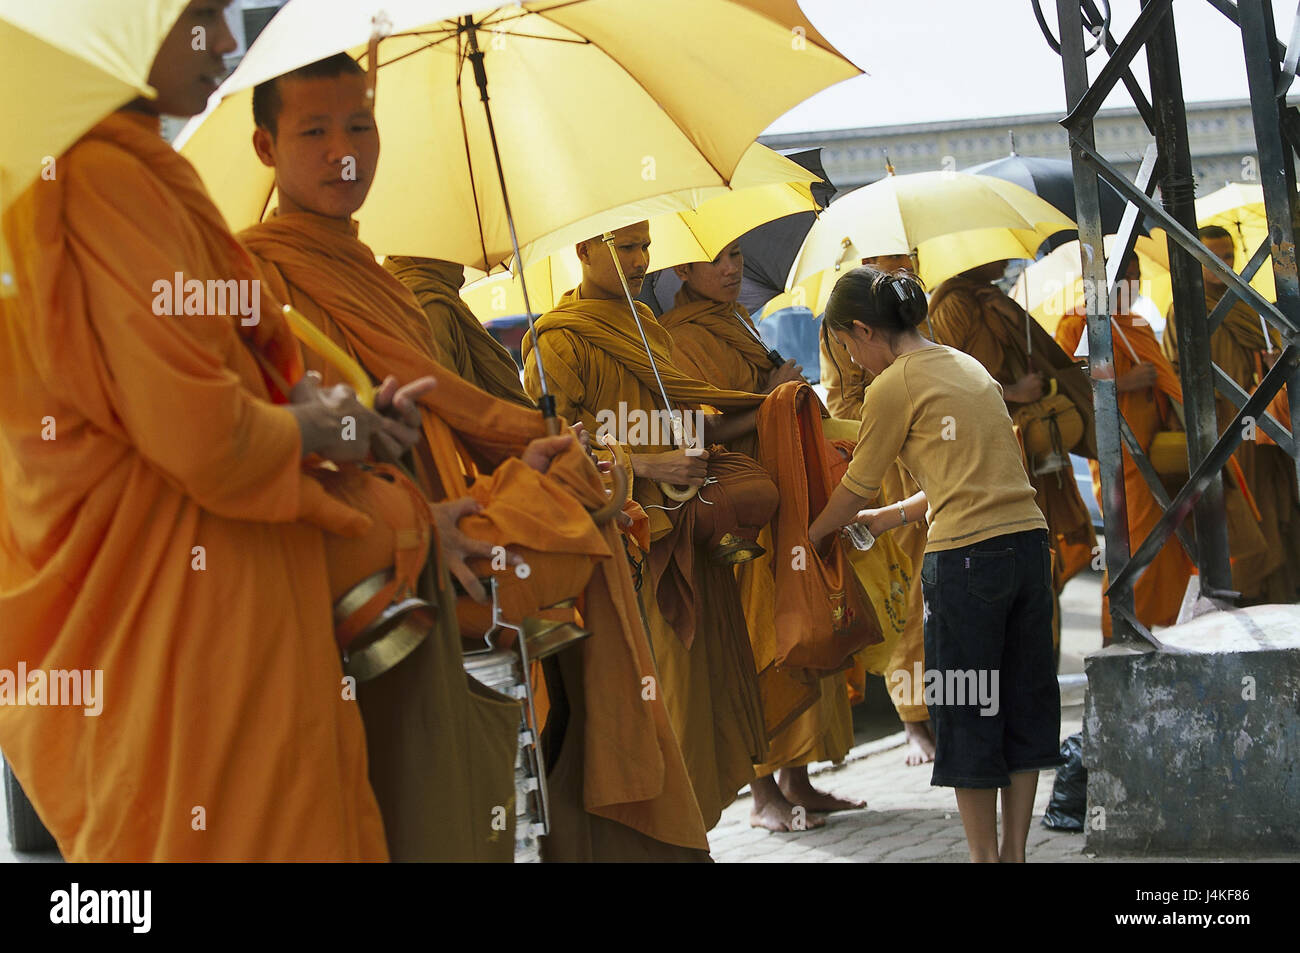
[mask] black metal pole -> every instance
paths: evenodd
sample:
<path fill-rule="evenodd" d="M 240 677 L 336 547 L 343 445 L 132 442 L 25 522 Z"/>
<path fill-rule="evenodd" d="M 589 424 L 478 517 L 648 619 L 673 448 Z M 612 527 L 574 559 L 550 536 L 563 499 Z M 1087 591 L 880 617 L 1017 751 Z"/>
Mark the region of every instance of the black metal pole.
<path fill-rule="evenodd" d="M 1131 555 L 1123 474 L 1120 423 L 1114 368 L 1099 184 L 1095 169 L 1085 162 L 1079 148 L 1071 148 L 1080 247 L 1091 252 L 1083 256 L 1083 277 L 1096 292 L 1084 297 L 1089 300 L 1088 323 L 1089 363 L 1092 377 L 1106 544 L 1105 558 L 1110 580 L 1115 581 Z M 1060 43 L 1068 109 L 1072 112 L 1087 95 L 1089 84 L 1083 41 L 1083 23 L 1079 0 L 1057 0 Z M 1111 585 L 1109 597 L 1113 639 L 1122 643 L 1140 640 L 1140 632 L 1129 622 L 1134 606 L 1132 583 Z M 1092 116 L 1088 114 L 1074 133 L 1088 144 L 1093 145 Z"/>
<path fill-rule="evenodd" d="M 1294 228 L 1295 214 L 1294 202 L 1296 185 L 1293 151 L 1283 135 L 1280 110 L 1284 107 L 1286 89 L 1277 92 L 1278 63 L 1276 56 L 1277 44 L 1271 0 L 1244 0 L 1238 7 L 1259 162 L 1261 183 L 1265 201 L 1278 306 L 1295 323 L 1300 323 L 1300 280 L 1297 275 Z M 1293 438 L 1298 482 L 1300 478 L 1300 455 L 1295 438 L 1300 431 L 1300 369 L 1289 378 L 1290 418 L 1289 425 Z"/>
<path fill-rule="evenodd" d="M 1190 467 L 1194 471 L 1215 445 L 1218 435 L 1204 288 L 1200 264 L 1171 237 L 1168 244 Z M 1162 160 L 1161 199 L 1168 214 L 1195 235 L 1196 231 L 1195 192 L 1172 6 L 1153 30 L 1147 42 L 1147 60 L 1154 110 L 1156 143 Z M 1202 592 L 1219 596 L 1233 590 L 1222 477 L 1215 471 L 1193 509 Z M 1142 0 L 1144 9 L 1152 1 Z"/>

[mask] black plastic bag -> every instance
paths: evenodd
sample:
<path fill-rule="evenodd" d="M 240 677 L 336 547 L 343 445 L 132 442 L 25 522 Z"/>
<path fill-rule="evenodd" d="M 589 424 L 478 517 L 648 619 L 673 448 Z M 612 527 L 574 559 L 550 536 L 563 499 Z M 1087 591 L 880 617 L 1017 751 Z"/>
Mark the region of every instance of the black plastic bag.
<path fill-rule="evenodd" d="M 1082 760 L 1081 733 L 1075 733 L 1062 742 L 1060 752 L 1066 762 L 1058 767 L 1050 800 L 1042 822 L 1043 826 L 1053 830 L 1083 831 L 1086 810 L 1087 772 Z"/>

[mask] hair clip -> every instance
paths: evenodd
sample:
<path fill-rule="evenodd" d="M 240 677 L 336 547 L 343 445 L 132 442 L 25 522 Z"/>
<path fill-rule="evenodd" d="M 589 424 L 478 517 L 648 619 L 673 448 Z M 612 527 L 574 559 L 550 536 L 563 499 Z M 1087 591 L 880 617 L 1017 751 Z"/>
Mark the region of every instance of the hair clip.
<path fill-rule="evenodd" d="M 910 297 L 905 286 L 906 282 L 902 279 L 894 278 L 891 283 L 894 290 L 901 302 L 906 303 Z"/>

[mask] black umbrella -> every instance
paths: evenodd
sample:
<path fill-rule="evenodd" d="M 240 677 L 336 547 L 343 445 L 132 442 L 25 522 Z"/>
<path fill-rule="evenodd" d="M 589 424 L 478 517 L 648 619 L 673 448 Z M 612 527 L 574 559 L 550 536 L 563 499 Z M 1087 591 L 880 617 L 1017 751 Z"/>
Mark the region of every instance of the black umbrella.
<path fill-rule="evenodd" d="M 1032 192 L 1077 221 L 1072 165 L 1069 160 L 1027 156 L 1013 152 L 1008 156 L 961 170 L 966 173 L 992 176 L 1014 183 Z M 1117 233 L 1127 201 L 1111 184 L 1100 180 L 1100 199 L 1103 234 Z M 1076 230 L 1058 232 L 1044 243 L 1045 250 L 1051 250 L 1078 237 Z M 1139 234 L 1149 234 L 1149 227 L 1145 220 L 1139 220 Z"/>
<path fill-rule="evenodd" d="M 801 212 L 766 223 L 751 230 L 741 237 L 740 244 L 745 261 L 739 302 L 751 313 L 758 311 L 768 300 L 782 292 L 795 257 L 815 219 L 814 212 Z M 672 308 L 673 299 L 681 283 L 670 268 L 648 275 L 637 298 L 650 306 L 656 315 Z M 821 161 L 820 147 L 781 153 L 788 158 L 824 180 L 811 184 L 812 195 L 820 207 L 825 208 L 837 190 L 829 181 Z"/>

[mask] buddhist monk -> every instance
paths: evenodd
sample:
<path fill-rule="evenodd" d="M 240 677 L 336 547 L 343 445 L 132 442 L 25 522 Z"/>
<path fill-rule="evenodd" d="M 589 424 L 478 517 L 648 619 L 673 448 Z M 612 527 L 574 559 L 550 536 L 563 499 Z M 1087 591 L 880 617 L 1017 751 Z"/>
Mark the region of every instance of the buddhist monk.
<path fill-rule="evenodd" d="M 913 571 L 909 578 L 906 620 L 903 633 L 889 661 L 885 676 L 891 699 L 903 724 L 907 743 L 904 756 L 906 765 L 915 766 L 934 761 L 935 745 L 929 722 L 929 712 L 924 702 L 922 680 L 915 677 L 916 671 L 924 671 L 923 597 L 919 568 L 923 561 L 926 539 L 926 522 L 919 520 L 896 529 L 892 536 L 910 559 Z M 871 379 L 870 372 L 854 363 L 848 352 L 823 321 L 820 333 L 821 381 L 826 388 L 828 408 L 835 417 L 861 421 L 866 389 Z M 880 495 L 886 504 L 906 500 L 919 491 L 914 479 L 900 463 L 886 470 Z M 866 257 L 861 264 L 889 274 L 917 274 L 911 255 L 897 254 Z"/>
<path fill-rule="evenodd" d="M 802 369 L 790 360 L 775 368 L 744 307 L 738 303 L 744 261 L 739 241 L 733 241 L 712 261 L 678 266 L 675 270 L 682 283 L 672 308 L 658 319 L 672 337 L 679 368 L 691 375 L 723 389 L 768 393 L 785 381 L 802 379 Z M 861 808 L 863 803 L 838 798 L 812 788 L 807 765 L 815 761 L 842 761 L 853 743 L 852 721 L 844 673 L 838 673 L 820 680 L 817 700 L 790 725 L 772 737 L 768 763 L 756 769 L 758 776 L 750 785 L 753 796 L 751 824 L 780 832 L 821 826 L 822 821 L 807 814 Z M 774 671 L 774 580 L 770 553 L 738 567 L 747 624 L 760 677 L 790 679 L 791 673 Z M 752 436 L 732 443 L 732 449 L 755 455 L 758 441 Z M 771 532 L 760 538 L 770 550 Z"/>
<path fill-rule="evenodd" d="M 1182 403 L 1181 390 L 1172 366 L 1163 353 L 1149 322 L 1119 306 L 1133 296 L 1118 294 L 1114 310 L 1113 354 L 1120 411 L 1144 452 L 1148 452 L 1157 433 L 1183 429 L 1176 410 Z M 1189 578 L 1196 569 L 1176 537 L 1170 537 L 1133 587 L 1135 615 L 1147 627 L 1175 624 Z M 1125 448 L 1123 469 L 1130 543 L 1135 549 L 1164 514 Z M 1081 310 L 1063 317 L 1054 335 L 1065 354 L 1074 355 L 1087 327 L 1086 311 Z M 1135 289 L 1141 277 L 1136 256 L 1130 256 L 1125 263 L 1123 276 Z M 1104 644 L 1111 640 L 1111 622 L 1107 598 L 1103 594 L 1102 625 Z M 1101 503 L 1100 469 L 1096 461 L 1091 461 L 1095 493 Z"/>
<path fill-rule="evenodd" d="M 564 699 L 552 698 L 552 715 L 562 702 L 565 730 L 551 773 L 552 830 L 542 847 L 547 860 L 707 860 L 706 833 L 662 698 L 645 694 L 644 683 L 654 677 L 653 662 L 616 527 L 596 528 L 581 503 L 594 478 L 598 502 L 604 502 L 599 477 L 570 435 L 546 438 L 541 413 L 486 393 L 451 372 L 431 326 L 412 292 L 381 266 L 357 236 L 352 215 L 363 203 L 378 164 L 379 134 L 366 93 L 366 77 L 354 61 L 342 53 L 258 86 L 254 94 L 255 150 L 275 170 L 280 206 L 271 219 L 240 234 L 276 289 L 373 374 L 434 375 L 440 384 L 420 400 L 424 432 L 415 460 L 421 487 L 430 499 L 455 498 L 470 490 L 504 543 L 529 550 L 530 585 L 575 573 L 573 556 L 601 562 L 585 591 L 582 621 L 593 636 L 558 655 Z M 509 453 L 521 453 L 535 469 L 547 471 L 532 494 L 500 495 L 509 489 Z M 417 817 L 410 823 L 443 858 L 447 823 L 426 831 Z M 462 560 L 452 567 L 468 592 L 477 592 L 480 584 Z M 465 766 L 438 759 L 448 784 Z M 442 632 L 443 640 L 458 646 L 456 625 Z M 460 540 L 464 523 L 441 531 Z M 440 656 L 444 669 L 461 661 Z M 484 801 L 483 819 L 494 805 Z M 550 718 L 548 733 L 561 719 Z M 344 174 L 355 168 L 355 183 Z"/>
<path fill-rule="evenodd" d="M 153 62 L 147 82 L 158 94 L 107 116 L 58 159 L 56 176 L 35 182 L 4 217 L 5 231 L 14 253 L 19 296 L 0 300 L 0 542 L 0 669 L 86 674 L 83 708 L 40 705 L 26 684 L 28 706 L 0 705 L 0 745 L 64 857 L 74 861 L 381 861 L 387 858 L 383 823 L 369 783 L 362 720 L 343 680 L 331 616 L 325 536 L 359 537 L 372 521 L 331 496 L 304 469 L 304 457 L 356 460 L 369 455 L 373 433 L 407 438 L 344 391 L 322 391 L 302 377 L 296 346 L 260 287 L 258 272 L 228 230 L 191 166 L 160 137 L 160 116 L 200 113 L 235 47 L 219 2 L 195 0 L 183 9 Z"/>
<path fill-rule="evenodd" d="M 1027 466 L 1038 504 L 1046 518 L 1052 543 L 1054 587 L 1058 596 L 1067 581 L 1092 562 L 1096 543 L 1091 518 L 1076 485 L 1066 451 L 1096 459 L 1091 387 L 1084 372 L 1024 310 L 992 283 L 1004 273 L 1005 262 L 998 261 L 969 270 L 940 284 L 930 300 L 930 320 L 935 342 L 957 348 L 977 358 L 1002 387 L 1009 413 L 1022 434 L 1039 418 L 1046 401 L 1054 401 L 1077 413 L 1082 435 L 1074 445 L 1036 457 L 1028 453 Z M 1059 597 L 1054 626 L 1059 647 Z M 1053 380 L 1061 397 L 1049 394 Z"/>
<path fill-rule="evenodd" d="M 534 404 L 522 388 L 519 369 L 506 349 L 488 333 L 459 294 L 464 281 L 464 266 L 435 259 L 405 256 L 388 256 L 383 266 L 414 293 L 424 311 L 435 341 L 446 364 L 465 380 L 496 397 L 530 407 Z"/>
<path fill-rule="evenodd" d="M 1264 535 L 1267 555 L 1246 565 L 1234 563 L 1233 584 L 1247 604 L 1293 602 L 1300 591 L 1300 504 L 1297 500 L 1296 463 L 1256 426 L 1234 452 L 1262 518 L 1257 525 Z M 1212 361 L 1248 393 L 1253 392 L 1282 349 L 1279 332 L 1270 328 L 1271 352 L 1257 313 L 1238 298 L 1211 337 L 1210 348 Z M 1231 269 L 1234 259 L 1234 244 L 1230 233 L 1218 226 L 1207 226 L 1198 233 L 1207 247 Z M 1177 348 L 1178 332 L 1172 306 L 1162 340 L 1162 348 L 1176 372 L 1180 370 Z M 1207 268 L 1202 267 L 1207 312 L 1212 311 L 1227 290 L 1224 282 Z M 1245 541 L 1255 527 L 1229 519 L 1230 545 L 1236 558 L 1249 546 Z M 1231 423 L 1238 409 L 1227 398 L 1217 394 L 1215 403 L 1220 433 Z M 1290 420 L 1285 388 L 1268 410 L 1285 428 Z"/>
<path fill-rule="evenodd" d="M 633 496 L 650 514 L 651 548 L 639 590 L 662 687 L 706 825 L 711 828 L 741 787 L 754 779 L 753 764 L 763 761 L 767 746 L 754 662 L 736 580 L 729 566 L 719 564 L 675 534 L 683 510 L 662 492 L 660 484 L 702 486 L 708 472 L 710 451 L 678 443 L 669 428 L 653 426 L 655 411 L 666 412 L 651 365 L 631 315 L 610 247 L 599 237 L 576 244 L 583 272 L 582 284 L 562 297 L 558 307 L 537 320 L 537 342 L 529 336 L 524 340 L 525 387 L 535 399 L 541 395 L 539 360 L 560 413 L 595 433 L 623 430 L 609 421 L 630 420 L 627 433 L 612 432 L 633 469 Z M 672 362 L 672 339 L 645 305 L 635 305 L 661 381 L 675 410 L 696 411 L 705 403 L 723 413 L 702 414 L 697 443 L 710 446 L 743 437 L 754 429 L 760 395 L 717 389 L 688 376 Z M 614 250 L 633 297 L 639 292 L 648 265 L 649 225 L 645 221 L 614 231 Z M 658 578 L 651 567 L 669 563 L 664 550 L 681 544 L 693 562 L 681 586 L 667 589 L 668 574 Z"/>

